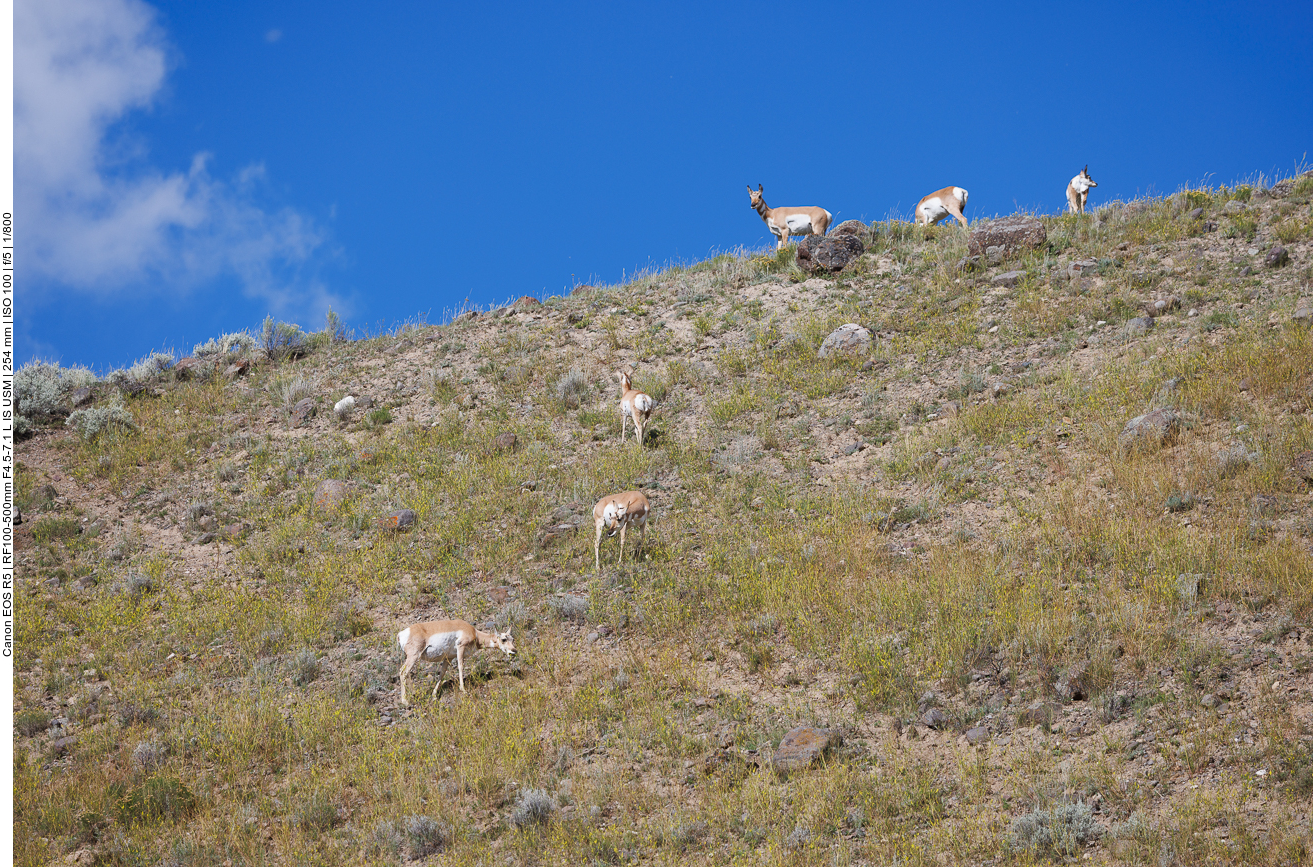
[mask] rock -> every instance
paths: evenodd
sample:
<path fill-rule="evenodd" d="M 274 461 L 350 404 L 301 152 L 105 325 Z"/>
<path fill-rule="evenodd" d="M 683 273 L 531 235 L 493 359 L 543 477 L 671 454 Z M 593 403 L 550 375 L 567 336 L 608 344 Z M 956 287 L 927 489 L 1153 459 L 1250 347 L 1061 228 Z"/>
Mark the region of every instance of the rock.
<path fill-rule="evenodd" d="M 498 452 L 513 452 L 517 449 L 518 439 L 515 433 L 509 432 L 505 432 L 496 436 L 493 440 L 492 445 L 493 451 Z"/>
<path fill-rule="evenodd" d="M 921 721 L 928 727 L 932 729 L 939 730 L 945 728 L 949 722 L 949 717 L 941 710 L 937 708 L 930 708 L 922 714 Z"/>
<path fill-rule="evenodd" d="M 1198 220 L 1202 218 L 1204 214 L 1204 209 L 1201 207 L 1193 209 L 1190 213 L 1189 217 L 1194 220 Z"/>
<path fill-rule="evenodd" d="M 92 400 L 93 394 L 91 389 L 87 387 L 81 387 L 74 390 L 70 396 L 70 402 L 73 408 L 78 408 L 89 404 Z"/>
<path fill-rule="evenodd" d="M 1239 276 L 1244 277 L 1249 277 L 1252 273 L 1252 268 L 1247 265 L 1240 269 Z"/>
<path fill-rule="evenodd" d="M 1021 727 L 1032 726 L 1050 726 L 1056 717 L 1056 710 L 1054 706 L 1041 701 L 1035 701 L 1018 714 L 1017 725 Z"/>
<path fill-rule="evenodd" d="M 49 746 L 48 754 L 53 758 L 61 757 L 67 753 L 77 744 L 78 740 L 76 736 L 67 736 L 56 739 Z"/>
<path fill-rule="evenodd" d="M 229 380 L 234 380 L 246 374 L 250 368 L 250 361 L 244 359 L 240 361 L 232 364 L 224 371 L 224 377 Z"/>
<path fill-rule="evenodd" d="M 809 235 L 797 246 L 796 263 L 807 273 L 832 273 L 840 271 L 855 261 L 864 252 L 865 247 L 859 238 L 852 234 L 821 236 Z"/>
<path fill-rule="evenodd" d="M 992 285 L 1010 288 L 1014 287 L 1025 278 L 1027 272 L 1018 270 L 1012 270 L 993 276 L 990 281 Z"/>
<path fill-rule="evenodd" d="M 314 417 L 317 411 L 317 407 L 314 398 L 304 398 L 295 405 L 292 410 L 290 416 L 290 423 L 293 428 L 301 427 Z"/>
<path fill-rule="evenodd" d="M 517 312 L 521 312 L 535 310 L 543 306 L 542 302 L 538 299 L 530 296 L 522 296 L 513 303 L 513 309 Z"/>
<path fill-rule="evenodd" d="M 1148 314 L 1152 316 L 1156 316 L 1179 309 L 1181 305 L 1180 299 L 1174 295 L 1167 298 L 1154 300 L 1151 304 L 1145 304 L 1145 309 Z"/>
<path fill-rule="evenodd" d="M 817 353 L 819 358 L 826 358 L 832 355 L 864 355 L 869 353 L 872 342 L 872 337 L 869 330 L 855 323 L 848 323 L 841 326 L 826 337 Z"/>
<path fill-rule="evenodd" d="M 345 419 L 356 406 L 356 399 L 352 395 L 347 395 L 334 404 L 334 413 L 340 419 Z"/>
<path fill-rule="evenodd" d="M 1212 709 L 1217 707 L 1220 703 L 1219 698 L 1214 694 L 1210 693 L 1204 695 L 1200 700 L 1201 706 Z"/>
<path fill-rule="evenodd" d="M 1230 478 L 1248 469 L 1251 464 L 1259 458 L 1258 453 L 1249 451 L 1242 443 L 1235 443 L 1230 447 L 1218 453 L 1214 458 L 1217 471 L 1220 478 Z"/>
<path fill-rule="evenodd" d="M 1069 280 L 1074 280 L 1097 268 L 1098 264 L 1097 259 L 1087 258 L 1077 260 L 1069 264 L 1065 272 L 1066 275 Z"/>
<path fill-rule="evenodd" d="M 1179 415 L 1173 410 L 1166 408 L 1160 408 L 1131 419 L 1125 425 L 1118 437 L 1118 445 L 1124 449 L 1155 449 L 1174 442 L 1179 432 L 1181 424 Z"/>
<path fill-rule="evenodd" d="M 1088 696 L 1088 671 L 1085 665 L 1078 664 L 1067 671 L 1055 684 L 1055 690 L 1065 701 L 1084 701 Z"/>
<path fill-rule="evenodd" d="M 51 484 L 46 484 L 34 489 L 28 499 L 30 508 L 38 511 L 46 509 L 54 504 L 58 496 L 56 489 Z"/>
<path fill-rule="evenodd" d="M 970 233 L 968 248 L 970 255 L 989 254 L 989 247 L 1000 247 L 998 254 L 1000 258 L 1028 250 L 1036 249 L 1047 243 L 1047 234 L 1042 222 L 1035 217 L 1018 215 L 984 223 L 977 223 Z"/>
<path fill-rule="evenodd" d="M 1286 248 L 1280 245 L 1276 245 L 1269 250 L 1265 257 L 1264 262 L 1268 268 L 1279 268 L 1287 265 L 1290 261 L 1290 256 Z"/>
<path fill-rule="evenodd" d="M 203 376 L 213 370 L 213 362 L 192 357 L 187 357 L 178 361 L 172 368 L 176 379 L 186 381 Z"/>
<path fill-rule="evenodd" d="M 829 236 L 846 235 L 852 235 L 862 242 L 864 247 L 870 243 L 871 237 L 871 232 L 870 227 L 858 220 L 848 220 L 841 223 L 837 226 L 829 230 Z"/>
<path fill-rule="evenodd" d="M 842 738 L 838 733 L 832 730 L 810 726 L 800 726 L 787 733 L 772 756 L 772 767 L 777 773 L 784 774 L 808 769 L 834 747 L 842 743 Z"/>
<path fill-rule="evenodd" d="M 413 527 L 417 522 L 417 515 L 412 509 L 402 509 L 393 512 L 377 520 L 379 529 L 401 531 Z"/>
<path fill-rule="evenodd" d="M 986 266 L 983 257 L 978 255 L 964 257 L 958 261 L 957 266 L 958 270 L 964 272 L 971 272 L 984 270 Z"/>
<path fill-rule="evenodd" d="M 1305 451 L 1296 456 L 1292 461 L 1291 470 L 1295 475 L 1306 483 L 1313 484 L 1313 451 Z"/>
<path fill-rule="evenodd" d="M 1147 316 L 1142 317 L 1135 317 L 1127 322 L 1125 328 L 1125 332 L 1128 337 L 1142 336 L 1154 327 L 1154 318 Z"/>
<path fill-rule="evenodd" d="M 972 746 L 977 746 L 988 740 L 989 734 L 988 729 L 983 726 L 977 726 L 968 730 L 965 734 L 968 744 Z"/>
<path fill-rule="evenodd" d="M 341 505 L 348 498 L 351 488 L 347 482 L 335 479 L 325 479 L 316 486 L 313 497 L 315 507 L 321 509 L 334 509 Z"/>
<path fill-rule="evenodd" d="M 1296 322 L 1305 325 L 1313 324 L 1313 297 L 1303 297 L 1298 300 L 1292 319 Z"/>
<path fill-rule="evenodd" d="M 985 251 L 985 257 L 986 265 L 992 267 L 1000 265 L 1004 258 L 1005 248 L 1001 246 L 988 246 Z"/>
<path fill-rule="evenodd" d="M 1221 211 L 1224 215 L 1231 216 L 1241 213 L 1246 209 L 1244 203 L 1236 200 L 1230 200 L 1223 205 Z"/>

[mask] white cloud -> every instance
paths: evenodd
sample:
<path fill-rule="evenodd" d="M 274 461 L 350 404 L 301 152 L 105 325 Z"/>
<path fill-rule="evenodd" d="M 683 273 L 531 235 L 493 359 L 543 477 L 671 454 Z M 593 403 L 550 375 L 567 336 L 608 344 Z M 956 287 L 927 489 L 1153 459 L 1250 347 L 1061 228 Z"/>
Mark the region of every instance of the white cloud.
<path fill-rule="evenodd" d="M 111 296 L 148 284 L 195 289 L 214 279 L 235 274 L 248 296 L 266 302 L 274 314 L 322 312 L 329 302 L 340 311 L 348 305 L 307 276 L 324 246 L 324 232 L 308 217 L 290 208 L 269 210 L 254 199 L 264 174 L 263 166 L 249 166 L 228 182 L 207 172 L 208 154 L 197 154 L 187 171 L 150 166 L 142 147 L 125 146 L 114 126 L 131 112 L 149 109 L 166 82 L 169 50 L 152 8 L 137 0 L 41 0 L 14 4 L 14 144 L 17 206 L 27 233 L 23 260 L 31 275 L 63 289 Z"/>

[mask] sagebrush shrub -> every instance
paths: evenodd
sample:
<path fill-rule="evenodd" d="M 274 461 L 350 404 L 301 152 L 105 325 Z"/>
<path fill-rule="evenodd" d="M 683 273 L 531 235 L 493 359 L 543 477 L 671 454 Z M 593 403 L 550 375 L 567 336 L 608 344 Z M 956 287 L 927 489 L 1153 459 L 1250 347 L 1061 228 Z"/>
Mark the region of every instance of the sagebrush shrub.
<path fill-rule="evenodd" d="M 132 415 L 117 401 L 110 405 L 77 410 L 71 413 L 65 422 L 66 426 L 76 431 L 87 441 L 93 441 L 107 431 L 114 430 L 129 432 L 137 430 Z"/>
<path fill-rule="evenodd" d="M 1026 851 L 1036 854 L 1055 854 L 1067 857 L 1074 856 L 1085 842 L 1098 836 L 1103 830 L 1094 822 L 1092 809 L 1082 802 L 1057 806 L 1051 810 L 1038 809 L 1013 819 L 1007 833 L 1008 844 L 1015 850 Z"/>
<path fill-rule="evenodd" d="M 556 805 L 553 799 L 542 789 L 529 788 L 522 791 L 511 814 L 511 821 L 517 828 L 523 828 L 534 825 L 546 823 L 556 810 Z"/>

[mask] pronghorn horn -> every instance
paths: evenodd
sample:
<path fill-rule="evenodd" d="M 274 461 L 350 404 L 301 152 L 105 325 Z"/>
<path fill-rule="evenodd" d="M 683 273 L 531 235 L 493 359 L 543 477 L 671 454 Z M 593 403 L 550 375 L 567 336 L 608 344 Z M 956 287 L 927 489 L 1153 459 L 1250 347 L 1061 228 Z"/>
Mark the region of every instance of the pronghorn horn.
<path fill-rule="evenodd" d="M 1087 164 L 1084 169 L 1084 173 L 1088 175 L 1088 164 Z"/>

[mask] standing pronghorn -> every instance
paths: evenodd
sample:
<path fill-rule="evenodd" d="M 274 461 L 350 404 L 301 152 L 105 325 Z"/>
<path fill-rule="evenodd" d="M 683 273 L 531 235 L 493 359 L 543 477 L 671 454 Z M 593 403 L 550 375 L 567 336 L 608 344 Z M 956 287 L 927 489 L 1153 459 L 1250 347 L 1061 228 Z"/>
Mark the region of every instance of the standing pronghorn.
<path fill-rule="evenodd" d="M 1099 185 L 1091 179 L 1087 164 L 1080 174 L 1072 178 L 1066 190 L 1067 199 L 1070 213 L 1084 213 L 1089 189 Z"/>
<path fill-rule="evenodd" d="M 770 208 L 764 201 L 762 184 L 757 191 L 752 191 L 750 186 L 746 187 L 750 194 L 750 204 L 761 216 L 766 223 L 770 232 L 778 238 L 777 250 L 786 246 L 789 235 L 803 236 L 811 234 L 825 236 L 833 216 L 825 209 L 816 206 L 802 207 L 786 207 Z"/>
<path fill-rule="evenodd" d="M 461 620 L 444 620 L 415 624 L 400 631 L 396 637 L 406 656 L 399 675 L 401 704 L 407 704 L 405 683 L 407 675 L 419 659 L 443 663 L 432 695 L 435 699 L 452 657 L 457 660 L 460 691 L 464 692 L 463 678 L 465 657 L 478 649 L 496 647 L 511 657 L 516 653 L 513 639 L 509 630 L 502 633 L 484 632 Z"/>
<path fill-rule="evenodd" d="M 609 531 L 608 535 L 614 536 L 618 530 L 620 537 L 620 552 L 617 564 L 623 561 L 626 527 L 631 524 L 636 524 L 640 532 L 640 538 L 636 550 L 641 547 L 645 538 L 645 527 L 650 508 L 647 498 L 640 491 L 629 491 L 601 498 L 595 506 L 593 512 L 595 520 L 595 569 L 600 572 L 600 543 L 604 531 Z"/>
<path fill-rule="evenodd" d="M 959 187 L 953 186 L 944 188 L 926 196 L 919 201 L 914 211 L 916 224 L 923 225 L 937 224 L 945 218 L 951 215 L 965 227 L 969 225 L 963 213 L 967 202 L 968 191 Z"/>
<path fill-rule="evenodd" d="M 643 444 L 645 426 L 655 404 L 654 400 L 647 394 L 633 389 L 631 381 L 632 368 L 627 367 L 615 373 L 622 389 L 620 407 L 622 418 L 622 444 L 625 439 L 629 419 L 632 418 L 636 431 L 636 437 L 641 448 Z"/>

